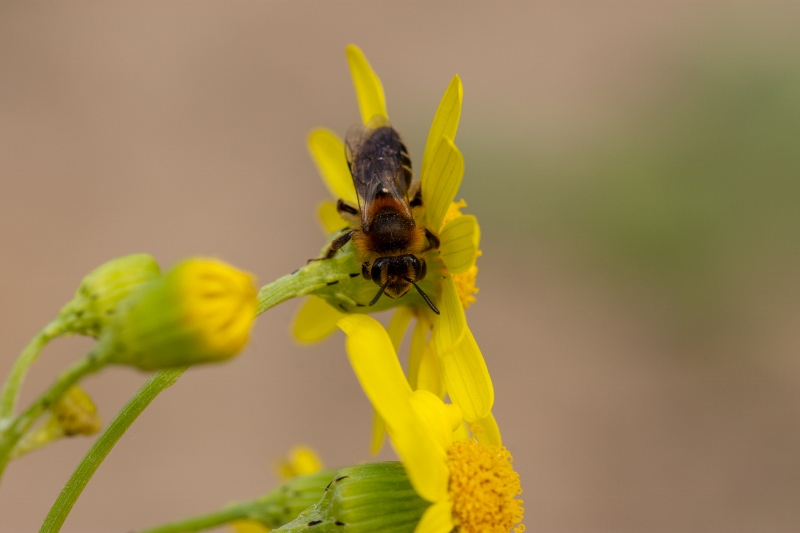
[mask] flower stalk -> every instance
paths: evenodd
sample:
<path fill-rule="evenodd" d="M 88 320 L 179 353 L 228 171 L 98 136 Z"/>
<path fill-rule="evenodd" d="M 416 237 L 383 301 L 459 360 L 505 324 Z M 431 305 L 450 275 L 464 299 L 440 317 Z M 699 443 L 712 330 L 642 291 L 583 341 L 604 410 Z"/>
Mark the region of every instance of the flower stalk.
<path fill-rule="evenodd" d="M 66 325 L 61 319 L 56 319 L 43 328 L 28 344 L 14 363 L 0 394 L 0 432 L 9 426 L 12 422 L 20 390 L 29 369 L 33 363 L 37 360 L 43 349 L 50 341 L 64 333 L 67 329 Z"/>
<path fill-rule="evenodd" d="M 104 430 L 86 454 L 62 490 L 49 512 L 41 528 L 39 533 L 57 533 L 61 528 L 74 504 L 97 469 L 119 439 L 144 410 L 162 391 L 175 383 L 185 370 L 185 368 L 177 368 L 163 371 L 156 373 L 126 404 Z"/>
<path fill-rule="evenodd" d="M 20 439 L 49 407 L 57 402 L 67 390 L 76 384 L 85 377 L 101 369 L 106 363 L 108 356 L 94 349 L 76 362 L 60 375 L 47 391 L 43 393 L 17 418 L 0 435 L 0 477 L 1 477 L 13 449 Z"/>

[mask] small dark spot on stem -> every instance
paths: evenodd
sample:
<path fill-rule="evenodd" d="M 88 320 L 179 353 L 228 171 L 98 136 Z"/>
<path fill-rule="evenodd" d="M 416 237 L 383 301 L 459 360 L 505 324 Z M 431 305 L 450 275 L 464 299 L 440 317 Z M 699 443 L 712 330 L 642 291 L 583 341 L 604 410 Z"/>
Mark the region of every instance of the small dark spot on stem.
<path fill-rule="evenodd" d="M 335 479 L 335 482 L 338 482 L 350 476 L 345 475 L 347 476 L 342 476 L 338 478 Z"/>
<path fill-rule="evenodd" d="M 357 277 L 361 274 L 359 273 L 352 273 L 348 275 L 352 278 Z"/>
<path fill-rule="evenodd" d="M 289 275 L 293 275 L 296 274 L 299 270 L 299 268 L 297 269 L 290 273 L 292 274 Z"/>
<path fill-rule="evenodd" d="M 312 521 L 307 524 L 309 526 L 314 526 L 319 524 L 322 523 L 322 520 L 314 520 L 316 521 Z"/>
<path fill-rule="evenodd" d="M 329 486 L 334 482 L 332 481 L 330 482 L 328 482 L 330 483 L 326 486 L 325 491 L 329 491 L 327 490 L 331 487 Z"/>
<path fill-rule="evenodd" d="M 347 309 L 343 304 L 339 303 L 338 306 L 340 308 L 344 311 L 347 312 Z"/>
<path fill-rule="evenodd" d="M 336 281 L 327 282 L 326 285 L 330 286 L 339 283 L 339 280 L 334 280 Z"/>
<path fill-rule="evenodd" d="M 356 303 L 356 306 L 359 307 L 365 307 L 365 304 L 360 303 Z"/>
<path fill-rule="evenodd" d="M 345 523 L 342 522 L 338 520 L 335 523 L 336 526 L 345 526 Z"/>

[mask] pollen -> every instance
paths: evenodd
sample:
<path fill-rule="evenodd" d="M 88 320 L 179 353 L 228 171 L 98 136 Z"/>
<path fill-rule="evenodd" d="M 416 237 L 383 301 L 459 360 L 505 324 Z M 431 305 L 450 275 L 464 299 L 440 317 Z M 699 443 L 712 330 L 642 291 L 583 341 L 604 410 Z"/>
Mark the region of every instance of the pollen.
<path fill-rule="evenodd" d="M 474 295 L 480 290 L 476 285 L 476 278 L 478 270 L 477 266 L 474 265 L 466 271 L 462 273 L 453 275 L 453 277 L 460 300 L 465 310 L 467 308 L 477 300 Z"/>
<path fill-rule="evenodd" d="M 519 476 L 512 467 L 513 458 L 504 446 L 484 445 L 472 440 L 454 442 L 447 451 L 450 474 L 449 492 L 453 505 L 453 521 L 459 533 L 523 533 L 526 527 L 521 523 L 524 513 L 523 502 L 516 497 L 522 493 Z"/>
<path fill-rule="evenodd" d="M 447 211 L 445 215 L 442 223 L 442 227 L 452 220 L 458 217 L 463 215 L 461 209 L 465 208 L 468 204 L 462 199 L 456 202 L 452 202 Z"/>

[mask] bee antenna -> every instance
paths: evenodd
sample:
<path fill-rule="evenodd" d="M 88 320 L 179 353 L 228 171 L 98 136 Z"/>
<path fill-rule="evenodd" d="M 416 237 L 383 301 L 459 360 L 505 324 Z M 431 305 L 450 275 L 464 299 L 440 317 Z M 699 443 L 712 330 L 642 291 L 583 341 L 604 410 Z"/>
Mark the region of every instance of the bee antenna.
<path fill-rule="evenodd" d="M 378 292 L 371 302 L 370 301 L 369 306 L 371 306 L 375 304 L 379 299 L 382 295 L 386 289 L 388 285 L 392 280 L 391 276 L 380 288 Z"/>
<path fill-rule="evenodd" d="M 429 306 L 433 312 L 439 316 L 440 312 L 435 306 L 429 298 L 419 287 L 414 281 L 408 278 L 404 278 L 408 281 L 413 285 L 423 298 Z"/>

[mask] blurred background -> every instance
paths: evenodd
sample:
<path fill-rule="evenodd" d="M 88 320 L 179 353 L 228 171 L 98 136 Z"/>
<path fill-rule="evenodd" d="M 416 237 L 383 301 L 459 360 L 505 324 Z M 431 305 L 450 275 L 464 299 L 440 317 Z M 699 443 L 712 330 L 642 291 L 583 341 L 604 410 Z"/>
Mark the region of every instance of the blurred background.
<path fill-rule="evenodd" d="M 455 72 L 466 86 L 458 142 L 467 162 L 461 192 L 483 229 L 478 302 L 467 311 L 470 324 L 486 358 L 496 387 L 495 412 L 523 483 L 528 530 L 569 533 L 798 531 L 800 527 L 800 150 L 800 5 L 796 2 L 653 2 L 405 3 L 152 2 L 59 4 L 3 2 L 0 10 L 0 376 L 5 376 L 18 352 L 70 297 L 84 274 L 111 257 L 149 251 L 166 267 L 186 255 L 214 255 L 255 273 L 263 284 L 292 271 L 316 255 L 324 240 L 313 214 L 325 191 L 305 150 L 306 132 L 322 124 L 341 134 L 360 119 L 344 55 L 345 44 L 359 44 L 384 82 L 390 118 L 406 139 L 417 167 L 438 100 Z M 348 366 L 340 333 L 315 346 L 296 346 L 287 332 L 300 302 L 290 301 L 260 317 L 248 350 L 227 365 L 193 369 L 152 404 L 115 448 L 85 490 L 63 529 L 69 532 L 127 532 L 254 497 L 276 486 L 273 463 L 298 442 L 314 446 L 330 467 L 367 461 L 371 411 Z M 71 439 L 11 463 L 0 488 L 0 528 L 5 533 L 35 531 L 91 440 Z M 148 375 L 119 367 L 84 382 L 108 421 Z M 92 342 L 72 337 L 49 345 L 26 383 L 22 400 L 29 401 Z"/>

